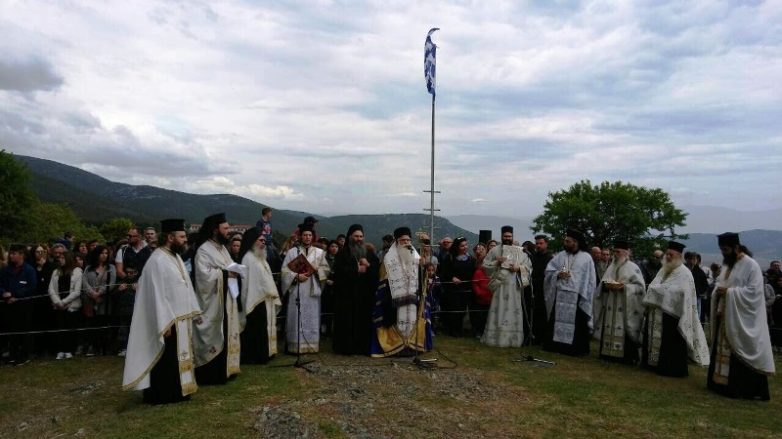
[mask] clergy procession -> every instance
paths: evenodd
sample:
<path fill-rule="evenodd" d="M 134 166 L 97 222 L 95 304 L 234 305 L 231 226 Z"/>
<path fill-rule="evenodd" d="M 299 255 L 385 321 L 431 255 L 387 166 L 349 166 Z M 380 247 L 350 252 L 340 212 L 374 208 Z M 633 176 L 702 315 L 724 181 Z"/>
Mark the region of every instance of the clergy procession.
<path fill-rule="evenodd" d="M 632 241 L 619 239 L 611 244 L 610 261 L 594 260 L 587 250 L 587 237 L 577 229 L 568 229 L 562 237 L 563 250 L 551 254 L 547 235 L 536 235 L 534 245 L 519 246 L 511 226 L 502 226 L 500 243 L 483 234 L 470 255 L 467 239 L 445 237 L 434 252 L 428 234 L 398 226 L 380 251 L 365 241 L 362 225 L 350 225 L 342 245 L 336 240 L 317 239 L 316 220 L 309 216 L 291 235 L 286 246 L 273 243 L 268 211 L 257 226 L 244 232 L 237 255 L 231 257 L 228 219 L 222 213 L 206 217 L 193 242 L 188 242 L 183 219 L 163 219 L 158 247 L 151 253 L 138 280 L 127 346 L 122 388 L 143 391 L 143 401 L 154 405 L 189 400 L 200 386 L 219 385 L 240 377 L 242 365 L 263 365 L 280 352 L 298 356 L 321 352 L 324 337 L 330 337 L 334 354 L 376 357 L 417 357 L 433 350 L 438 336 L 464 337 L 467 325 L 479 343 L 506 349 L 538 344 L 547 352 L 572 356 L 588 356 L 593 340 L 600 360 L 641 367 L 665 377 L 687 377 L 690 364 L 708 369 L 707 388 L 731 398 L 770 400 L 767 376 L 775 372 L 766 311 L 762 271 L 736 233 L 719 234 L 717 245 L 725 260 L 710 292 L 709 333 L 704 333 L 694 278 L 690 266 L 684 264 L 684 244 L 668 241 L 658 272 L 647 283 L 645 267 L 632 259 Z M 11 255 L 24 252 L 12 246 Z M 600 274 L 598 263 L 607 263 Z"/>

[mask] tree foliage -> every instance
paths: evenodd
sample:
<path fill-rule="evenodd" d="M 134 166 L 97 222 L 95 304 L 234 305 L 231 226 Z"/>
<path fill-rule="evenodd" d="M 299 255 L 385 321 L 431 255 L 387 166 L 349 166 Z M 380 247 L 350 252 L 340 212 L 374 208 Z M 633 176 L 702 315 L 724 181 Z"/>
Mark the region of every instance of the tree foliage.
<path fill-rule="evenodd" d="M 634 242 L 637 254 L 647 252 L 655 244 L 662 245 L 665 240 L 680 238 L 686 239 L 686 235 L 677 234 L 675 228 L 685 225 L 686 214 L 675 206 L 666 192 L 658 188 L 651 189 L 620 182 L 604 182 L 594 187 L 589 180 L 583 180 L 560 192 L 550 193 L 544 207 L 544 213 L 535 218 L 531 227 L 536 232 L 544 232 L 559 240 L 567 228 L 577 228 L 587 235 L 590 245 L 609 246 L 615 239 L 626 239 Z"/>
<path fill-rule="evenodd" d="M 62 204 L 36 202 L 30 211 L 30 215 L 28 228 L 20 235 L 23 242 L 51 242 L 58 238 L 62 237 L 65 232 L 71 232 L 76 240 L 87 240 L 96 239 L 103 242 L 103 237 L 97 228 L 85 225 L 70 207 Z"/>
<path fill-rule="evenodd" d="M 110 242 L 119 240 L 126 237 L 129 229 L 134 226 L 133 221 L 127 218 L 120 217 L 111 219 L 100 226 L 99 229 L 104 238 Z"/>
<path fill-rule="evenodd" d="M 9 242 L 28 229 L 31 209 L 38 200 L 30 187 L 31 174 L 25 165 L 15 159 L 12 154 L 8 153 L 4 150 L 0 150 L 0 241 Z"/>

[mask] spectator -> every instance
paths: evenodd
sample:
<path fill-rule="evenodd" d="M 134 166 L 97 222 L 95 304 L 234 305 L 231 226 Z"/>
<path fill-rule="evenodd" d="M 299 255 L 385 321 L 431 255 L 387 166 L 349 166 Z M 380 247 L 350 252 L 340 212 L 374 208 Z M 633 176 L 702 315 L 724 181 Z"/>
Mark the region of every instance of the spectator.
<path fill-rule="evenodd" d="M 445 326 L 445 332 L 449 335 L 456 337 L 462 336 L 462 323 L 469 304 L 472 302 L 472 288 L 471 281 L 475 272 L 475 259 L 468 254 L 468 244 L 465 238 L 459 237 L 450 246 L 450 255 L 443 263 L 441 268 L 442 278 L 446 283 L 445 293 L 442 302 L 443 309 L 446 313 L 443 319 Z"/>
<path fill-rule="evenodd" d="M 157 236 L 157 232 L 155 228 L 150 226 L 144 229 L 144 239 L 148 247 L 152 250 L 157 248 L 158 241 Z"/>
<path fill-rule="evenodd" d="M 36 298 L 32 300 L 31 323 L 31 330 L 44 331 L 52 329 L 52 322 L 54 318 L 51 302 L 48 296 L 48 288 L 55 265 L 49 258 L 50 249 L 46 243 L 41 243 L 34 247 L 33 253 L 30 259 L 30 264 L 36 271 L 36 276 L 37 280 L 35 294 Z M 48 350 L 52 348 L 52 335 L 49 333 L 41 333 L 34 336 L 35 353 L 42 356 Z M 60 244 L 55 244 L 60 246 L 54 251 L 59 254 L 65 252 L 65 247 Z"/>
<path fill-rule="evenodd" d="M 106 326 L 109 322 L 109 302 L 116 280 L 116 268 L 109 263 L 109 248 L 98 245 L 90 254 L 87 266 L 82 277 L 82 311 L 88 326 L 93 328 Z M 108 347 L 106 331 L 93 330 L 88 333 L 88 343 L 86 355 L 93 356 L 97 352 L 104 356 Z"/>
<path fill-rule="evenodd" d="M 488 286 L 490 278 L 482 265 L 487 253 L 486 245 L 482 243 L 478 243 L 473 247 L 473 251 L 476 261 L 476 267 L 472 279 L 473 302 L 470 312 L 470 321 L 474 334 L 478 339 L 482 336 L 486 324 L 487 316 L 492 300 L 492 293 Z"/>
<path fill-rule="evenodd" d="M 697 310 L 699 318 L 701 318 L 701 323 L 705 323 L 703 310 L 704 302 L 706 297 L 709 292 L 709 284 L 707 276 L 699 265 L 699 255 L 694 252 L 686 252 L 684 256 L 687 268 L 689 268 L 693 277 L 697 298 Z"/>
<path fill-rule="evenodd" d="M 430 262 L 423 265 L 423 269 L 425 273 L 427 281 L 427 294 L 430 299 L 431 307 L 431 311 L 433 318 L 432 325 L 435 331 L 439 331 L 442 327 L 440 313 L 441 308 L 440 303 L 443 294 L 440 280 L 436 273 L 436 265 Z"/>
<path fill-rule="evenodd" d="M 88 241 L 88 250 L 87 254 L 88 254 L 94 250 L 99 244 L 99 241 L 95 239 Z"/>
<path fill-rule="evenodd" d="M 74 253 L 79 253 L 85 256 L 88 252 L 88 245 L 87 241 L 81 241 L 77 242 L 75 246 L 74 247 Z"/>
<path fill-rule="evenodd" d="M 394 239 L 392 235 L 388 234 L 386 234 L 386 235 L 382 237 L 382 247 L 380 251 L 379 251 L 377 255 L 379 260 L 382 262 L 385 254 L 394 242 Z"/>
<path fill-rule="evenodd" d="M 33 295 L 36 289 L 37 278 L 34 268 L 25 262 L 26 256 L 26 246 L 19 244 L 14 244 L 9 248 L 7 265 L 0 270 L 0 296 L 3 300 L 2 320 L 5 325 L 4 330 L 24 332 L 30 330 L 31 309 L 29 300 L 19 300 Z M 28 362 L 32 347 L 32 337 L 28 334 L 9 336 L 9 363 L 19 365 Z"/>
<path fill-rule="evenodd" d="M 114 321 L 119 327 L 118 332 L 119 356 L 125 356 L 129 328 L 132 318 L 133 309 L 135 301 L 135 293 L 138 279 L 142 273 L 145 264 L 151 254 L 151 250 L 142 239 L 138 228 L 134 227 L 129 229 L 127 237 L 129 242 L 118 250 L 115 257 L 115 263 L 118 282 L 116 306 L 114 313 Z"/>
<path fill-rule="evenodd" d="M 229 245 L 228 247 L 229 253 L 233 261 L 237 263 L 241 263 L 239 256 L 241 248 L 242 238 L 242 233 L 236 233 L 231 236 Z"/>
<path fill-rule="evenodd" d="M 80 321 L 82 274 L 82 269 L 76 267 L 72 252 L 63 252 L 55 262 L 57 266 L 53 273 L 49 286 L 49 295 L 55 311 L 55 329 L 71 330 L 79 326 Z M 72 358 L 76 343 L 75 333 L 71 331 L 65 331 L 57 334 L 55 343 L 57 352 L 56 360 Z"/>
<path fill-rule="evenodd" d="M 346 235 L 342 234 L 338 234 L 336 238 L 336 240 L 341 250 L 341 248 L 345 246 L 346 240 Z"/>
<path fill-rule="evenodd" d="M 439 248 L 437 252 L 436 251 L 436 256 L 441 263 L 444 262 L 448 258 L 451 247 L 454 242 L 452 238 L 447 235 L 440 240 L 439 244 Z M 448 281 L 448 279 L 445 280 Z"/>
<path fill-rule="evenodd" d="M 663 251 L 659 249 L 655 249 L 653 253 L 647 260 L 643 261 L 640 265 L 647 287 L 657 274 L 661 267 L 662 263 Z"/>
<path fill-rule="evenodd" d="M 492 239 L 487 243 L 487 253 L 497 246 L 499 241 Z"/>

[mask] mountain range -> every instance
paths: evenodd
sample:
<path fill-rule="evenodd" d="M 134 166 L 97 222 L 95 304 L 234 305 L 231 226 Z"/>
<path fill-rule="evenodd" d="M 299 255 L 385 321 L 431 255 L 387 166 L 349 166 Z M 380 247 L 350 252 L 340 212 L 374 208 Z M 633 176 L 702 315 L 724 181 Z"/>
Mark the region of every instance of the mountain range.
<path fill-rule="evenodd" d="M 15 155 L 17 159 L 24 162 L 32 174 L 32 186 L 39 198 L 46 202 L 63 203 L 72 208 L 85 222 L 95 224 L 117 217 L 129 218 L 140 225 L 157 225 L 163 218 L 183 218 L 189 223 L 200 224 L 204 217 L 223 211 L 231 223 L 254 225 L 258 220 L 265 205 L 240 196 L 229 194 L 215 194 L 207 195 L 193 194 L 146 185 L 132 185 L 112 181 L 75 167 L 49 160 L 27 156 Z M 319 220 L 316 229 L 320 235 L 334 239 L 339 233 L 345 233 L 352 223 L 363 224 L 366 241 L 379 244 L 383 235 L 392 233 L 395 228 L 404 225 L 415 231 L 429 229 L 430 217 L 424 214 L 346 215 L 328 217 L 304 212 L 273 209 L 272 223 L 275 230 L 286 235 L 292 232 L 305 216 L 312 215 Z M 437 235 L 466 236 L 472 243 L 478 239 L 476 234 L 456 226 L 444 218 L 436 217 L 435 223 Z"/>

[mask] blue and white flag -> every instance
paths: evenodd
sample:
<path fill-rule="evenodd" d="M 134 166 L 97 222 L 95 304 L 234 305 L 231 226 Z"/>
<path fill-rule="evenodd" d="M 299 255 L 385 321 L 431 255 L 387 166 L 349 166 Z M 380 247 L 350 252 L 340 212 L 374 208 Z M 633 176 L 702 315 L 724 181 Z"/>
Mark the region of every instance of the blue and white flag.
<path fill-rule="evenodd" d="M 440 28 L 433 28 L 428 32 L 425 44 L 425 68 L 424 70 L 427 88 L 428 92 L 434 97 L 436 96 L 435 90 L 436 74 L 436 50 L 437 46 L 431 41 L 431 35 Z"/>

